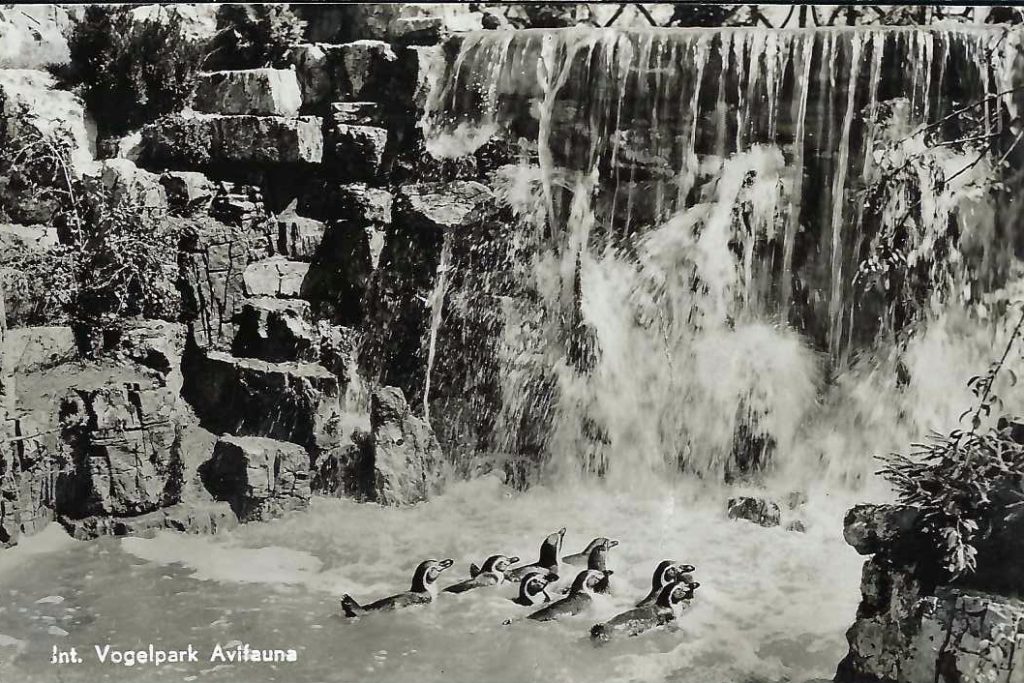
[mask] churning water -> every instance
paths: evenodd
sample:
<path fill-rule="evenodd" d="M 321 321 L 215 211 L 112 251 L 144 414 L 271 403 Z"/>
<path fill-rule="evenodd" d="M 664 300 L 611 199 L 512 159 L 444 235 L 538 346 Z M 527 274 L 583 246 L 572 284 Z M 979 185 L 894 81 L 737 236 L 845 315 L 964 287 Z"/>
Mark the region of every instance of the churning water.
<path fill-rule="evenodd" d="M 860 560 L 841 539 L 842 514 L 851 503 L 888 495 L 873 476 L 873 457 L 953 426 L 970 399 L 965 381 L 985 368 L 1008 337 L 997 302 L 1019 298 L 1013 291 L 983 292 L 986 279 L 966 266 L 944 275 L 943 289 L 958 294 L 931 301 L 915 335 L 897 336 L 884 311 L 867 306 L 852 284 L 866 245 L 873 239 L 857 189 L 875 177 L 874 140 L 896 143 L 923 124 L 1008 87 L 1007 37 L 989 30 L 493 32 L 465 36 L 436 75 L 424 126 L 436 154 L 463 154 L 498 136 L 522 148 L 522 162 L 497 169 L 491 185 L 509 217 L 498 259 L 467 275 L 459 239 L 445 239 L 441 276 L 432 297 L 424 410 L 443 434 L 461 433 L 453 412 L 460 397 L 487 380 L 498 386 L 476 448 L 536 465 L 531 489 L 517 493 L 492 475 L 454 485 L 435 501 L 402 510 L 317 498 L 309 511 L 213 537 L 172 536 L 56 543 L 49 532 L 0 557 L 0 681 L 658 681 L 739 683 L 830 678 L 842 656 L 859 597 Z M 550 624 L 521 622 L 509 587 L 442 597 L 428 607 L 349 620 L 338 617 L 340 594 L 368 599 L 403 590 L 420 559 L 454 557 L 453 583 L 491 552 L 508 552 L 533 560 L 542 537 L 564 525 L 568 553 L 600 535 L 621 540 L 611 554 L 614 593 L 577 617 Z M 597 648 L 587 638 L 588 628 L 645 596 L 655 564 L 668 557 L 695 564 L 701 585 L 692 609 L 677 627 Z M 238 640 L 256 648 L 295 647 L 300 661 L 287 664 L 217 664 L 125 669 L 88 663 L 56 669 L 47 663 L 52 646 L 196 646 L 203 654 Z M 953 179 L 963 159 L 950 151 L 944 188 L 920 198 L 895 197 L 883 210 L 893 212 L 918 200 L 920 235 L 953 221 L 981 246 L 974 263 L 998 263 L 989 195 L 968 190 L 992 158 Z M 800 490 L 808 502 L 784 514 L 807 525 L 805 534 L 726 520 L 725 500 L 746 485 L 780 501 Z M 454 352 L 445 327 L 452 319 L 487 320 L 486 377 L 444 366 L 478 356 Z M 984 107 L 983 124 L 1002 131 L 1011 106 L 996 98 Z M 887 127 L 873 123 L 883 107 L 894 112 Z M 1008 404 L 1018 388 L 999 386 Z M 873 316 L 867 340 L 857 332 Z M 746 482 L 726 487 L 724 475 Z"/>

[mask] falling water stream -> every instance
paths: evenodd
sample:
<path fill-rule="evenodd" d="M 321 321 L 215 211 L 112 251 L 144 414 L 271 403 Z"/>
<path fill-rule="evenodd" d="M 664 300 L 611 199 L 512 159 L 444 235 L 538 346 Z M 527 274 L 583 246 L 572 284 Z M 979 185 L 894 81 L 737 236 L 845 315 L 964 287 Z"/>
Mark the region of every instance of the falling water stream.
<path fill-rule="evenodd" d="M 965 381 L 987 365 L 1008 334 L 978 292 L 937 302 L 918 334 L 895 342 L 852 286 L 868 232 L 859 188 L 875 177 L 874 140 L 898 137 L 1011 85 L 1003 49 L 1014 42 L 996 31 L 957 28 L 927 29 L 788 30 L 514 31 L 460 34 L 437 76 L 423 126 L 432 152 L 456 157 L 500 137 L 522 148 L 522 160 L 496 170 L 491 185 L 509 220 L 498 266 L 467 276 L 457 240 L 448 237 L 431 308 L 425 412 L 441 432 L 457 431 L 455 406 L 483 382 L 471 355 L 452 352 L 452 319 L 489 319 L 485 364 L 497 389 L 481 445 L 496 462 L 528 461 L 537 467 L 528 490 L 505 486 L 499 472 L 452 485 L 446 495 L 412 508 L 390 509 L 319 497 L 308 511 L 207 538 L 177 535 L 75 542 L 50 529 L 0 557 L 0 681 L 676 681 L 686 683 L 795 682 L 832 677 L 859 599 L 860 558 L 841 540 L 842 514 L 853 502 L 886 498 L 871 458 L 952 426 L 970 398 Z M 492 551 L 533 559 L 541 538 L 565 525 L 567 552 L 576 552 L 597 535 L 621 540 L 611 556 L 614 592 L 577 617 L 551 624 L 523 623 L 510 586 L 441 598 L 429 607 L 347 621 L 337 615 L 342 592 L 365 600 L 405 588 L 415 564 L 424 557 L 455 557 L 454 582 Z M 646 592 L 654 565 L 667 557 L 697 564 L 698 599 L 679 627 L 597 648 L 586 638 L 590 625 L 626 608 Z M 215 643 L 298 648 L 299 662 L 272 665 L 209 663 L 152 667 L 47 664 L 53 645 L 142 647 L 151 642 L 171 647 L 192 643 L 207 656 Z M 971 173 L 920 199 L 927 221 L 958 221 L 992 249 L 992 216 L 984 195 L 965 193 Z M 783 510 L 783 526 L 770 529 L 725 519 L 725 499 L 748 490 L 782 500 L 797 490 L 808 502 Z M 984 107 L 990 131 L 1005 126 L 1013 107 L 996 100 Z M 903 112 L 899 126 L 874 124 L 882 108 Z M 953 175 L 963 160 L 951 152 L 944 159 Z M 872 314 L 876 318 L 867 338 L 856 333 Z M 807 526 L 806 534 L 784 530 L 795 519 Z"/>

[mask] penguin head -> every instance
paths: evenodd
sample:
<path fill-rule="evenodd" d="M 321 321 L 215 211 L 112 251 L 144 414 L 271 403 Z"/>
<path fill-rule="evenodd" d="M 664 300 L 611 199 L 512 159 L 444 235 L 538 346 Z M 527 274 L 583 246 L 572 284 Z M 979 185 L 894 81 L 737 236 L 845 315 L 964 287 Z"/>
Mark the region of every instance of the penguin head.
<path fill-rule="evenodd" d="M 596 588 L 610 576 L 614 573 L 611 571 L 604 571 L 588 569 L 579 573 L 574 580 L 570 592 L 571 595 L 582 594 L 590 595 L 594 593 Z"/>
<path fill-rule="evenodd" d="M 510 566 L 520 561 L 518 557 L 513 556 L 511 557 L 499 554 L 490 556 L 486 559 L 481 568 L 481 573 L 491 573 L 496 574 L 500 577 L 504 577 L 504 572 L 508 570 Z"/>
<path fill-rule="evenodd" d="M 541 546 L 539 565 L 546 567 L 552 567 L 557 566 L 559 557 L 561 553 L 562 546 L 566 530 L 564 527 L 559 530 L 547 536 Z"/>
<path fill-rule="evenodd" d="M 587 546 L 584 551 L 587 555 L 597 548 L 603 546 L 610 541 L 609 539 L 602 537 L 597 537 L 592 540 Z"/>
<path fill-rule="evenodd" d="M 701 585 L 697 582 L 694 582 L 682 580 L 678 580 L 668 585 L 662 589 L 657 601 L 659 606 L 669 608 L 676 612 L 680 611 L 685 605 L 689 601 L 693 599 L 695 590 Z"/>
<path fill-rule="evenodd" d="M 695 566 L 682 563 L 672 560 L 663 560 L 657 567 L 652 577 L 652 589 L 658 591 L 682 578 L 683 574 L 688 574 L 695 571 Z"/>
<path fill-rule="evenodd" d="M 620 543 L 616 540 L 610 540 L 605 538 L 595 539 L 595 543 L 599 541 L 588 553 L 588 568 L 602 571 L 605 569 L 606 557 L 608 551 Z"/>
<path fill-rule="evenodd" d="M 519 594 L 520 600 L 529 604 L 538 604 L 550 601 L 550 597 L 546 591 L 547 586 L 558 579 L 558 575 L 551 572 L 538 572 L 529 574 L 521 580 Z"/>
<path fill-rule="evenodd" d="M 453 559 L 435 560 L 431 559 L 421 562 L 414 573 L 411 590 L 414 592 L 428 592 L 436 588 L 435 584 L 441 573 L 455 564 Z"/>

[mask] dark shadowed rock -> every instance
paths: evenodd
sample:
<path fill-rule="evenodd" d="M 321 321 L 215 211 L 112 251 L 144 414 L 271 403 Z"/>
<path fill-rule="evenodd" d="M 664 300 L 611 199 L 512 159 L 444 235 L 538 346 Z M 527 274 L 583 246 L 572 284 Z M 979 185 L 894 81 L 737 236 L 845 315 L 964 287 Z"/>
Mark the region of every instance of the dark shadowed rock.
<path fill-rule="evenodd" d="M 160 177 L 160 181 L 166 193 L 169 208 L 180 213 L 186 213 L 194 211 L 208 211 L 216 195 L 217 189 L 216 184 L 202 173 L 191 171 L 166 171 Z"/>
<path fill-rule="evenodd" d="M 324 223 L 318 220 L 297 214 L 293 205 L 276 217 L 277 227 L 277 238 L 276 249 L 277 253 L 295 260 L 310 260 L 316 252 L 323 238 L 326 227 Z"/>
<path fill-rule="evenodd" d="M 311 320 L 309 303 L 301 300 L 286 300 L 265 297 L 246 300 L 236 319 L 237 330 L 231 352 L 236 356 L 255 358 L 271 362 L 318 361 L 320 354 L 319 338 Z"/>
<path fill-rule="evenodd" d="M 185 384 L 182 395 L 191 403 L 203 426 L 216 433 L 266 437 L 302 445 L 311 450 L 329 447 L 338 441 L 334 431 L 339 410 L 339 390 L 337 377 L 324 368 L 314 363 L 270 363 L 256 359 L 238 358 L 222 352 L 204 353 L 194 350 L 185 357 Z"/>
<path fill-rule="evenodd" d="M 443 231 L 458 227 L 464 222 L 469 214 L 491 197 L 491 192 L 485 185 L 471 181 L 457 181 L 448 183 L 429 183 L 409 184 L 401 187 L 395 197 L 394 204 L 394 220 L 405 228 Z"/>
<path fill-rule="evenodd" d="M 400 390 L 394 387 L 383 387 L 374 391 L 371 398 L 371 435 L 373 459 L 373 494 L 376 501 L 384 505 L 400 505 L 426 500 L 444 487 L 443 456 L 429 423 L 413 415 Z"/>
<path fill-rule="evenodd" d="M 331 104 L 330 113 L 330 120 L 333 125 L 345 125 L 368 126 L 387 127 L 386 119 L 380 103 L 357 101 L 355 102 L 335 102 Z"/>
<path fill-rule="evenodd" d="M 314 492 L 327 496 L 351 498 L 362 501 L 373 499 L 373 457 L 370 433 L 358 433 L 353 435 L 351 442 L 334 448 L 319 457 L 314 470 L 312 486 Z"/>
<path fill-rule="evenodd" d="M 369 225 L 382 226 L 389 224 L 392 219 L 392 194 L 386 189 L 371 187 L 363 183 L 340 183 L 329 181 L 310 187 L 299 199 L 298 211 L 303 215 L 326 221 L 344 220 L 354 222 L 363 226 Z"/>
<path fill-rule="evenodd" d="M 745 496 L 740 496 L 729 500 L 727 505 L 728 509 L 728 515 L 730 519 L 738 519 L 750 521 L 764 527 L 770 527 L 779 526 L 781 518 L 781 512 L 779 506 L 773 501 L 764 498 Z"/>
<path fill-rule="evenodd" d="M 332 125 L 327 134 L 326 143 L 330 152 L 330 162 L 343 179 L 362 181 L 375 179 L 380 173 L 389 132 L 384 128 L 343 124 Z"/>
<path fill-rule="evenodd" d="M 58 510 L 71 517 L 94 515 L 137 515 L 176 503 L 180 495 L 183 471 L 176 421 L 176 392 L 165 387 L 143 387 L 138 384 L 117 384 L 94 389 L 72 391 L 60 404 L 62 436 L 69 448 L 73 469 L 62 474 L 59 483 Z"/>
<path fill-rule="evenodd" d="M 420 17 L 404 17 L 396 19 L 390 24 L 388 32 L 390 40 L 401 45 L 435 45 L 443 41 L 447 33 L 444 17 L 434 16 L 422 16 Z"/>
<path fill-rule="evenodd" d="M 920 515 L 919 511 L 913 508 L 904 506 L 863 504 L 854 507 L 848 511 L 844 521 L 844 539 L 862 555 L 874 554 L 886 549 L 890 549 L 914 528 Z"/>
<path fill-rule="evenodd" d="M 202 469 L 203 481 L 214 497 L 228 502 L 241 521 L 265 520 L 279 516 L 284 512 L 307 508 L 310 496 L 310 461 L 307 451 L 300 445 L 259 437 L 237 437 L 225 436 L 218 440 L 212 458 Z"/>
<path fill-rule="evenodd" d="M 358 40 L 338 46 L 345 75 L 345 99 L 354 100 L 373 100 L 382 96 L 387 91 L 386 87 L 392 73 L 392 66 L 397 58 L 389 43 L 378 40 Z"/>
<path fill-rule="evenodd" d="M 197 77 L 193 106 L 197 111 L 208 113 L 271 115 L 290 117 L 298 114 L 302 104 L 302 95 L 296 73 L 290 69 L 259 68 L 255 69 L 221 71 L 202 73 Z"/>

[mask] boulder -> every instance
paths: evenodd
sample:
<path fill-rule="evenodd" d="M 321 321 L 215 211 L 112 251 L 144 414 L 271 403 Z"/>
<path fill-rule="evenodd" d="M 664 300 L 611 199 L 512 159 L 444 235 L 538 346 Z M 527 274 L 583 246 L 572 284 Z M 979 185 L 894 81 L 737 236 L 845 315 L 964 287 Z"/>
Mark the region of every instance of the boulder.
<path fill-rule="evenodd" d="M 224 436 L 217 441 L 212 458 L 202 469 L 203 481 L 214 497 L 228 502 L 241 521 L 265 520 L 280 516 L 285 512 L 307 508 L 310 496 L 310 460 L 307 451 L 299 445 L 260 437 L 238 437 Z"/>
<path fill-rule="evenodd" d="M 71 518 L 93 515 L 134 515 L 144 513 L 179 502 L 183 471 L 177 431 L 177 393 L 165 387 L 144 387 L 132 384 L 107 384 L 101 388 L 72 390 L 62 401 L 60 407 L 62 439 L 68 444 L 73 470 L 62 473 L 59 482 L 58 510 Z"/>
<path fill-rule="evenodd" d="M 380 174 L 389 132 L 383 128 L 342 124 L 332 125 L 328 132 L 326 142 L 330 151 L 330 162 L 342 179 L 361 181 L 376 179 Z"/>
<path fill-rule="evenodd" d="M 128 517 L 97 515 L 76 519 L 61 516 L 58 520 L 71 536 L 80 540 L 89 540 L 104 536 L 153 536 L 157 531 L 169 530 L 193 534 L 214 534 L 237 527 L 238 518 L 228 503 L 219 501 L 200 501 L 196 502 L 183 502 L 140 515 Z"/>
<path fill-rule="evenodd" d="M 250 297 L 299 297 L 303 291 L 303 283 L 310 268 L 310 263 L 290 260 L 284 257 L 273 257 L 265 260 L 255 262 L 246 267 L 243 276 L 246 294 Z"/>
<path fill-rule="evenodd" d="M 764 498 L 747 496 L 742 496 L 729 499 L 727 506 L 729 519 L 747 520 L 764 527 L 772 527 L 779 526 L 781 518 L 781 510 L 775 502 Z"/>
<path fill-rule="evenodd" d="M 353 442 L 341 445 L 320 456 L 317 461 L 313 473 L 312 490 L 316 493 L 333 497 L 344 497 L 364 501 L 371 498 L 373 489 L 372 468 L 372 451 L 370 445 L 370 435 L 366 433 L 353 434 Z"/>
<path fill-rule="evenodd" d="M 140 168 L 129 159 L 119 158 L 100 161 L 95 167 L 84 175 L 85 184 L 108 191 L 116 201 L 125 201 L 147 209 L 164 211 L 168 208 L 167 196 L 159 175 Z"/>
<path fill-rule="evenodd" d="M 341 56 L 339 46 L 320 43 L 308 43 L 291 46 L 288 55 L 289 63 L 293 66 L 301 93 L 304 108 L 316 108 L 343 96 Z"/>
<path fill-rule="evenodd" d="M 188 170 L 198 170 L 224 163 L 265 165 L 270 164 L 319 164 L 323 156 L 323 139 L 321 118 L 308 116 L 293 118 L 274 116 L 202 114 L 179 114 L 161 118 L 143 129 L 143 137 L 146 147 L 146 158 L 150 164 Z"/>
<path fill-rule="evenodd" d="M 269 115 L 288 117 L 297 116 L 303 102 L 299 83 L 294 70 L 288 69 L 259 68 L 255 69 L 218 71 L 199 74 L 197 78 L 193 106 L 196 111 L 208 113 Z"/>
<path fill-rule="evenodd" d="M 164 188 L 167 198 L 168 204 L 171 209 L 181 213 L 208 211 L 217 193 L 217 185 L 202 173 L 191 171 L 166 171 L 160 177 L 160 182 Z"/>
<path fill-rule="evenodd" d="M 424 183 L 403 185 L 397 192 L 394 202 L 394 221 L 407 229 L 445 231 L 459 227 L 473 211 L 492 196 L 490 190 L 482 184 L 471 181 L 457 181 L 446 183 Z"/>
<path fill-rule="evenodd" d="M 402 17 L 395 20 L 389 25 L 388 34 L 391 41 L 400 45 L 436 45 L 442 42 L 448 33 L 444 18 L 439 16 L 419 16 L 417 17 Z"/>
<path fill-rule="evenodd" d="M 234 356 L 256 358 L 270 362 L 306 361 L 315 362 L 320 358 L 320 342 L 316 330 L 312 325 L 309 305 L 306 301 L 271 298 L 253 298 L 245 301 L 236 319 L 237 330 L 232 349 Z"/>
<path fill-rule="evenodd" d="M 896 545 L 913 531 L 920 517 L 920 512 L 916 509 L 908 506 L 863 504 L 854 507 L 848 511 L 844 521 L 844 539 L 862 555 L 869 555 L 893 549 Z"/>
<path fill-rule="evenodd" d="M 204 427 L 215 433 L 265 437 L 302 445 L 312 452 L 329 447 L 337 442 L 336 432 L 339 409 L 339 383 L 334 374 L 314 363 L 271 363 L 255 359 L 237 358 L 217 350 L 206 353 L 187 353 L 185 359 L 185 384 L 182 394 L 192 406 Z"/>
<path fill-rule="evenodd" d="M 373 499 L 383 505 L 402 505 L 424 500 L 441 491 L 444 485 L 444 462 L 440 447 L 429 424 L 424 420 L 413 415 L 401 391 L 394 387 L 382 387 L 372 393 L 370 408 L 372 459 Z"/>
<path fill-rule="evenodd" d="M 323 239 L 326 228 L 324 222 L 295 213 L 294 204 L 276 217 L 278 231 L 277 236 L 276 250 L 278 254 L 297 260 L 310 260 L 315 254 Z"/>
<path fill-rule="evenodd" d="M 210 219 L 194 223 L 194 231 L 182 239 L 178 254 L 183 318 L 191 327 L 195 342 L 202 348 L 228 348 L 234 336 L 233 319 L 246 295 L 243 272 L 259 250 L 259 241 L 257 236 Z"/>
<path fill-rule="evenodd" d="M 186 341 L 186 330 L 184 325 L 161 320 L 139 320 L 127 325 L 121 332 L 114 347 L 106 349 L 122 359 L 154 371 L 164 378 L 165 383 L 176 390 L 181 388 L 180 367 Z M 170 376 L 175 376 L 176 380 L 171 380 Z"/>

